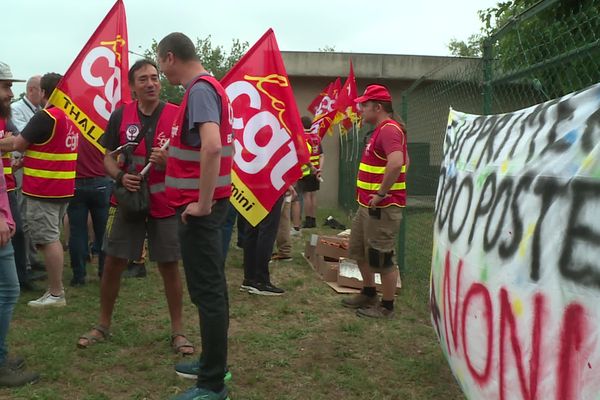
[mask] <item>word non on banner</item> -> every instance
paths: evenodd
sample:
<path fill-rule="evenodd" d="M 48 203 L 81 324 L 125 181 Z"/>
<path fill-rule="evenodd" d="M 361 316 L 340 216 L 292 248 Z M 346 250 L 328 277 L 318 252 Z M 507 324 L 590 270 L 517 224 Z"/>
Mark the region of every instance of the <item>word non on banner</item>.
<path fill-rule="evenodd" d="M 597 399 L 600 392 L 600 381 L 597 377 L 600 369 L 600 305 L 600 84 L 579 92 L 508 114 L 484 116 L 471 115 L 451 110 L 444 145 L 444 155 L 436 199 L 430 299 L 433 325 L 452 370 L 468 399 L 537 399 L 576 400 Z"/>

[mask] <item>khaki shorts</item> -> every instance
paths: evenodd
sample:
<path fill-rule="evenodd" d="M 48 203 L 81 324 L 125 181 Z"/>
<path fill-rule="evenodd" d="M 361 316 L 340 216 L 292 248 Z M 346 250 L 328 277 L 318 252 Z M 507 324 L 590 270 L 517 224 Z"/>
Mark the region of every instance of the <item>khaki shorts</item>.
<path fill-rule="evenodd" d="M 142 255 L 144 243 L 147 233 L 149 256 L 150 261 L 161 263 L 166 263 L 179 261 L 181 257 L 178 236 L 178 223 L 175 215 L 167 218 L 150 218 L 133 222 L 125 220 L 120 214 L 118 207 L 110 207 L 104 243 L 104 250 L 107 255 L 128 260 L 138 260 Z"/>
<path fill-rule="evenodd" d="M 68 205 L 68 201 L 54 201 L 42 200 L 29 196 L 25 196 L 25 214 L 24 218 L 27 222 L 27 232 L 31 239 L 32 245 L 43 245 L 59 241 L 60 239 L 60 230 Z"/>
<path fill-rule="evenodd" d="M 349 246 L 349 253 L 350 257 L 358 262 L 363 262 L 367 261 L 372 269 L 378 272 L 383 272 L 397 267 L 397 261 L 395 255 L 395 251 L 397 244 L 399 230 L 402 218 L 402 208 L 394 206 L 374 209 L 380 211 L 380 217 L 369 215 L 369 207 L 360 206 L 352 222 Z"/>

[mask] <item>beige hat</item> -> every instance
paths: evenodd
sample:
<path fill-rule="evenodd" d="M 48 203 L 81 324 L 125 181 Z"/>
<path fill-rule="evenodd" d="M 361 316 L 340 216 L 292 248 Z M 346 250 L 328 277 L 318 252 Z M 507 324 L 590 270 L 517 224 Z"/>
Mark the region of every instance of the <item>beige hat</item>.
<path fill-rule="evenodd" d="M 11 71 L 9 66 L 7 64 L 0 61 L 0 81 L 22 82 L 25 82 L 25 80 L 18 79 L 14 79 Z"/>

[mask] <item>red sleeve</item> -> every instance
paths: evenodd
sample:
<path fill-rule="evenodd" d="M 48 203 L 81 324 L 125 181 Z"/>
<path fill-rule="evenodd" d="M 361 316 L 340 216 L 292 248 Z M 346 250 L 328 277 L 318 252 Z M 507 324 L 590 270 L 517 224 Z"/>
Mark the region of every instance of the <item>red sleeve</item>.
<path fill-rule="evenodd" d="M 386 156 L 393 152 L 398 151 L 404 151 L 406 145 L 405 136 L 404 132 L 395 125 L 390 124 L 381 128 L 379 135 L 375 144 L 375 151 L 380 154 Z"/>

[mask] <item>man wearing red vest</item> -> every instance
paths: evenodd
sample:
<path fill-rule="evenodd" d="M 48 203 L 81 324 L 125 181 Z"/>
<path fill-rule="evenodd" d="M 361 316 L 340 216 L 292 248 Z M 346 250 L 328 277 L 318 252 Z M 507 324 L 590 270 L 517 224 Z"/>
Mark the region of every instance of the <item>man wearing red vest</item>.
<path fill-rule="evenodd" d="M 99 323 L 90 331 L 79 338 L 78 347 L 85 348 L 108 338 L 114 306 L 119 292 L 121 276 L 129 261 L 141 257 L 145 238 L 148 237 L 150 259 L 157 262 L 163 281 L 171 319 L 171 343 L 174 350 L 182 355 L 193 354 L 194 349 L 183 333 L 182 316 L 183 287 L 178 267 L 180 252 L 177 236 L 177 223 L 174 209 L 168 205 L 165 190 L 165 170 L 167 155 L 163 147 L 169 138 L 173 122 L 178 110 L 177 106 L 161 102 L 159 98 L 161 86 L 156 65 L 148 60 L 139 60 L 131 66 L 128 77 L 129 83 L 138 100 L 130 103 L 113 112 L 104 135 L 100 140 L 107 150 L 104 160 L 105 171 L 120 185 L 133 192 L 141 189 L 141 171 L 149 160 L 152 166 L 146 176 L 150 198 L 149 216 L 132 219 L 126 215 L 113 196 L 105 238 L 105 264 L 101 282 Z M 126 145 L 124 163 L 119 164 L 114 155 L 114 150 Z M 151 153 L 146 155 L 150 146 Z"/>
<path fill-rule="evenodd" d="M 176 371 L 179 375 L 198 377 L 196 386 L 177 396 L 177 400 L 202 398 L 208 400 L 223 400 L 228 398 L 228 392 L 224 383 L 227 361 L 227 340 L 229 320 L 228 296 L 224 268 L 221 227 L 225 222 L 229 207 L 229 199 L 231 192 L 231 172 L 233 147 L 232 120 L 233 116 L 229 114 L 230 104 L 224 89 L 204 68 L 197 56 L 193 42 L 182 33 L 171 33 L 160 41 L 157 47 L 159 66 L 171 84 L 185 86 L 186 90 L 180 109 L 180 113 L 173 127 L 166 176 L 167 195 L 171 204 L 179 210 L 179 235 L 183 262 L 189 292 L 192 302 L 198 307 L 202 345 L 202 354 L 197 362 L 177 364 Z"/>
<path fill-rule="evenodd" d="M 321 139 L 318 133 L 313 133 L 309 130 L 311 123 L 309 117 L 303 117 L 302 120 L 305 130 L 304 135 L 307 145 L 310 157 L 310 162 L 303 166 L 303 177 L 298 181 L 298 185 L 303 197 L 303 204 L 305 219 L 302 228 L 316 228 L 317 191 L 319 191 L 322 172 L 324 161 L 324 157 L 321 143 Z"/>
<path fill-rule="evenodd" d="M 79 130 L 60 108 L 50 107 L 36 113 L 19 135 L 0 140 L 0 150 L 5 151 L 18 151 L 25 154 L 23 160 L 23 175 L 22 192 L 26 197 L 26 212 L 24 217 L 27 221 L 27 227 L 32 243 L 42 251 L 48 274 L 48 291 L 37 300 L 30 301 L 27 305 L 38 308 L 66 306 L 62 278 L 64 256 L 60 236 L 60 228 L 69 200 L 74 195 L 74 188 Z M 40 83 L 42 91 L 43 103 L 47 102 L 49 97 L 62 77 L 54 72 L 43 75 Z"/>
<path fill-rule="evenodd" d="M 393 119 L 392 99 L 386 87 L 374 84 L 367 87 L 363 95 L 354 100 L 360 104 L 363 121 L 376 126 L 363 153 L 357 176 L 357 197 L 359 208 L 352 223 L 349 253 L 351 258 L 357 261 L 363 280 L 363 288 L 360 294 L 342 301 L 343 306 L 356 309 L 359 316 L 377 318 L 392 318 L 394 314 L 394 297 L 398 276 L 398 269 L 394 253 L 402 216 L 402 210 L 406 204 L 406 183 L 405 176 L 408 159 L 405 131 L 402 126 Z M 374 277 L 374 273 L 380 273 L 383 287 L 382 301 L 378 302 Z"/>
<path fill-rule="evenodd" d="M 19 297 L 19 285 L 12 246 L 10 240 L 15 231 L 15 224 L 11 214 L 7 193 L 7 189 L 3 174 L 0 174 L 0 181 L 0 386 L 21 386 L 35 381 L 39 378 L 38 374 L 21 370 L 24 364 L 23 358 L 7 358 L 7 347 L 5 343 L 12 317 L 13 309 Z M 0 130 L 4 130 L 6 121 L 10 115 L 11 111 L 10 103 L 13 97 L 12 86 L 13 82 L 24 82 L 20 80 L 14 79 L 8 65 L 0 61 Z"/>

